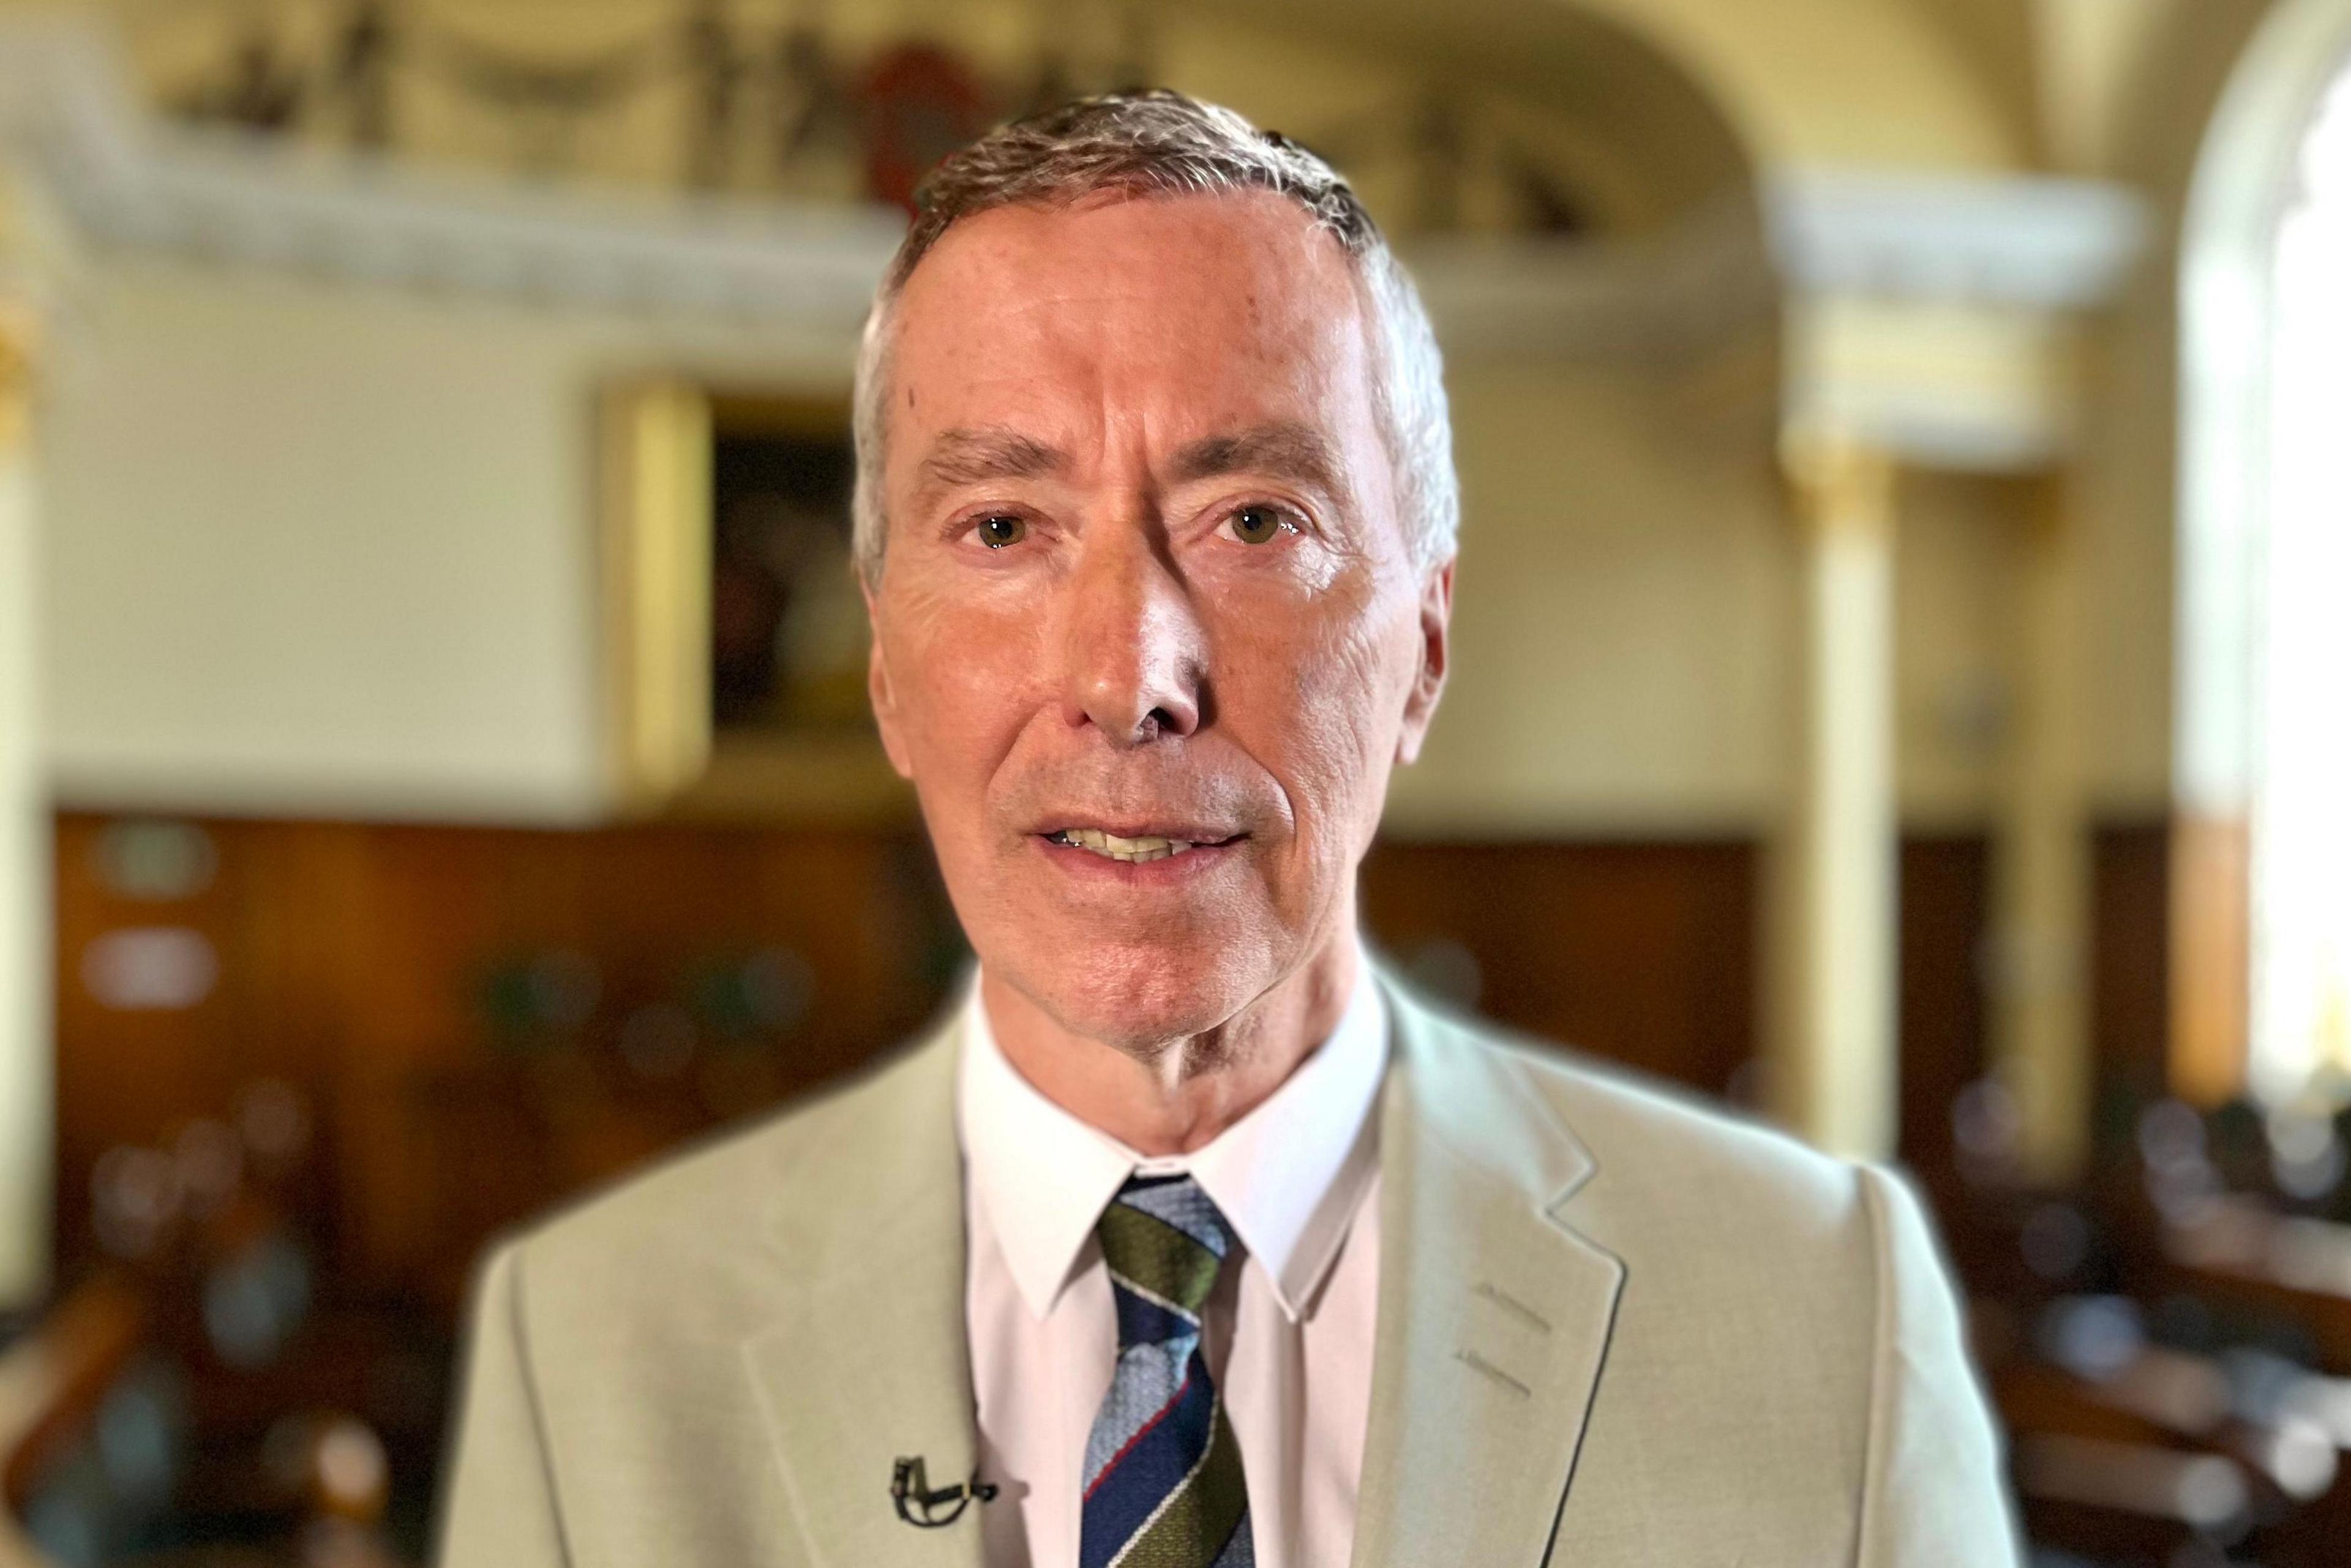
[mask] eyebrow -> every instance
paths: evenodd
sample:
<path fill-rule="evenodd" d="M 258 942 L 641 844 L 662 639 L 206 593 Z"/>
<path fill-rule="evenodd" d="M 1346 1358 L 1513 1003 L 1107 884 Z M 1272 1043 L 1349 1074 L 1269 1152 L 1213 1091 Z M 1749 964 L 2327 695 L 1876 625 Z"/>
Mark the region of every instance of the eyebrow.
<path fill-rule="evenodd" d="M 1176 455 L 1169 471 L 1176 483 L 1250 472 L 1312 486 L 1336 499 L 1349 494 L 1333 445 L 1322 434 L 1309 425 L 1283 421 L 1206 437 L 1185 445 Z"/>
<path fill-rule="evenodd" d="M 1067 465 L 1065 456 L 1061 451 L 1016 431 L 992 427 L 951 429 L 940 434 L 921 463 L 921 471 L 926 486 L 948 488 L 1005 478 L 1029 477 L 1058 472 Z"/>
<path fill-rule="evenodd" d="M 1170 479 L 1179 484 L 1245 472 L 1311 485 L 1339 499 L 1350 494 L 1332 444 L 1318 430 L 1298 422 L 1275 422 L 1200 438 L 1180 448 L 1170 465 Z M 919 465 L 925 488 L 951 488 L 1006 478 L 1025 478 L 1063 472 L 1069 464 L 1065 453 L 1031 436 L 1003 427 L 956 427 L 940 434 Z"/>

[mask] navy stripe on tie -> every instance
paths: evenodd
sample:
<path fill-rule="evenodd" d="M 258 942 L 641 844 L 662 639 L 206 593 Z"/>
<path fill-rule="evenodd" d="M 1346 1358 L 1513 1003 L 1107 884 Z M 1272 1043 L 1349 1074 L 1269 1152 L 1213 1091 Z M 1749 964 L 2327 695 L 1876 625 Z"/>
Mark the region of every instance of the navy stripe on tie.
<path fill-rule="evenodd" d="M 1198 1324 L 1167 1306 L 1134 1292 L 1113 1281 L 1113 1293 L 1117 1310 L 1119 1342 L 1121 1345 L 1165 1343 L 1180 1336 L 1197 1333 Z"/>
<path fill-rule="evenodd" d="M 1207 1447 L 1217 1401 L 1201 1354 L 1196 1347 L 1187 1364 L 1186 1382 L 1170 1411 L 1138 1435 L 1125 1452 L 1109 1466 L 1101 1480 L 1083 1500 L 1081 1568 L 1104 1568 L 1188 1474 Z"/>

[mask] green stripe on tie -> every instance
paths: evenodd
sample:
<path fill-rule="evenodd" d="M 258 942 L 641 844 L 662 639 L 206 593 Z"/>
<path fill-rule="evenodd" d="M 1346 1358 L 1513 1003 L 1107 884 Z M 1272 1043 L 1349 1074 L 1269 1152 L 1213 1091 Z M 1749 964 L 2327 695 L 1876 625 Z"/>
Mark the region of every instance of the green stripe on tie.
<path fill-rule="evenodd" d="M 1222 1261 L 1215 1252 L 1187 1234 L 1144 1211 L 1114 1202 L 1104 1213 L 1096 1228 L 1106 1262 L 1113 1272 L 1196 1317 L 1216 1281 Z"/>
<path fill-rule="evenodd" d="M 1197 1469 L 1174 1493 L 1165 1509 L 1136 1535 L 1114 1562 L 1114 1568 L 1211 1568 L 1241 1521 L 1247 1506 L 1246 1483 L 1239 1452 L 1219 1398 L 1209 1447 Z"/>

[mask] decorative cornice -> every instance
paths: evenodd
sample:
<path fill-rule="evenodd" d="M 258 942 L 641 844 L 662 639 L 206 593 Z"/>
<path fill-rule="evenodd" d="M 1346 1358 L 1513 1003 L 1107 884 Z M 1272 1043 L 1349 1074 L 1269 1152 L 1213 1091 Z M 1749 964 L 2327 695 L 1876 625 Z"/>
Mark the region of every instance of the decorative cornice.
<path fill-rule="evenodd" d="M 1733 188 L 1698 204 L 1661 233 L 1602 240 L 1420 237 L 1401 247 L 1449 354 L 1495 358 L 1528 357 L 1638 363 L 1670 371 L 1700 361 L 1718 350 L 1771 329 L 1782 292 L 1765 253 L 1752 192 Z"/>
<path fill-rule="evenodd" d="M 727 316 L 839 331 L 853 330 L 904 226 L 886 208 L 801 205 L 534 184 L 346 152 L 324 153 L 246 134 L 155 122 L 126 90 L 114 52 L 93 28 L 40 18 L 0 23 L 0 136 L 98 245 L 350 279 L 612 309 Z"/>
<path fill-rule="evenodd" d="M 1792 287 L 1805 294 L 2058 311 L 2094 308 L 2115 297 L 2145 245 L 2148 224 L 2142 202 L 2121 186 L 2090 181 L 2026 175 L 1962 176 L 1852 169 L 1815 169 L 1778 172 L 1767 183 L 1768 228 L 1774 263 Z"/>
<path fill-rule="evenodd" d="M 904 227 L 887 209 L 557 186 L 283 143 L 256 136 L 159 121 L 136 99 L 111 40 L 82 19 L 20 16 L 0 20 L 0 141 L 96 247 L 152 252 L 359 281 L 614 309 L 800 326 L 839 339 L 853 331 Z M 1661 234 L 1593 241 L 1424 239 L 1405 247 L 1450 354 L 1471 357 L 1536 357 L 1684 365 L 1771 324 L 1785 292 L 2071 311 L 2109 298 L 2135 256 L 2145 225 L 2134 199 L 2114 187 L 2076 181 L 1814 171 L 1771 176 L 1761 189 L 1726 192 Z"/>
<path fill-rule="evenodd" d="M 256 135 L 156 121 L 128 89 L 116 51 L 87 24 L 23 18 L 0 21 L 0 134 L 96 247 L 188 256 L 218 264 L 571 306 L 797 324 L 844 340 L 856 327 L 904 225 L 889 210 L 556 186 L 283 143 Z M 1410 247 L 1410 262 L 1452 354 L 1680 362 L 1740 327 L 1769 321 L 1775 296 L 1750 197 L 1740 192 L 1703 206 L 1665 235 L 1608 243 L 1433 240 Z"/>

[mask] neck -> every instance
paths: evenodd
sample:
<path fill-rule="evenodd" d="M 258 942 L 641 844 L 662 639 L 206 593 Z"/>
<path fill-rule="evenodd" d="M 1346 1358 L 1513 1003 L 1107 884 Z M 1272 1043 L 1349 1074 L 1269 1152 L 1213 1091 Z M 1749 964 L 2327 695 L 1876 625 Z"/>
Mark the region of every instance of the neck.
<path fill-rule="evenodd" d="M 1146 1157 L 1182 1155 L 1200 1149 L 1268 1098 L 1337 1027 L 1357 978 L 1358 947 L 1351 921 L 1330 936 L 1310 958 L 1221 1024 L 1176 1040 L 1146 1057 L 1063 1029 L 1032 1000 L 983 968 L 980 991 L 992 1030 L 1007 1060 L 1030 1084 L 1063 1109 Z"/>

